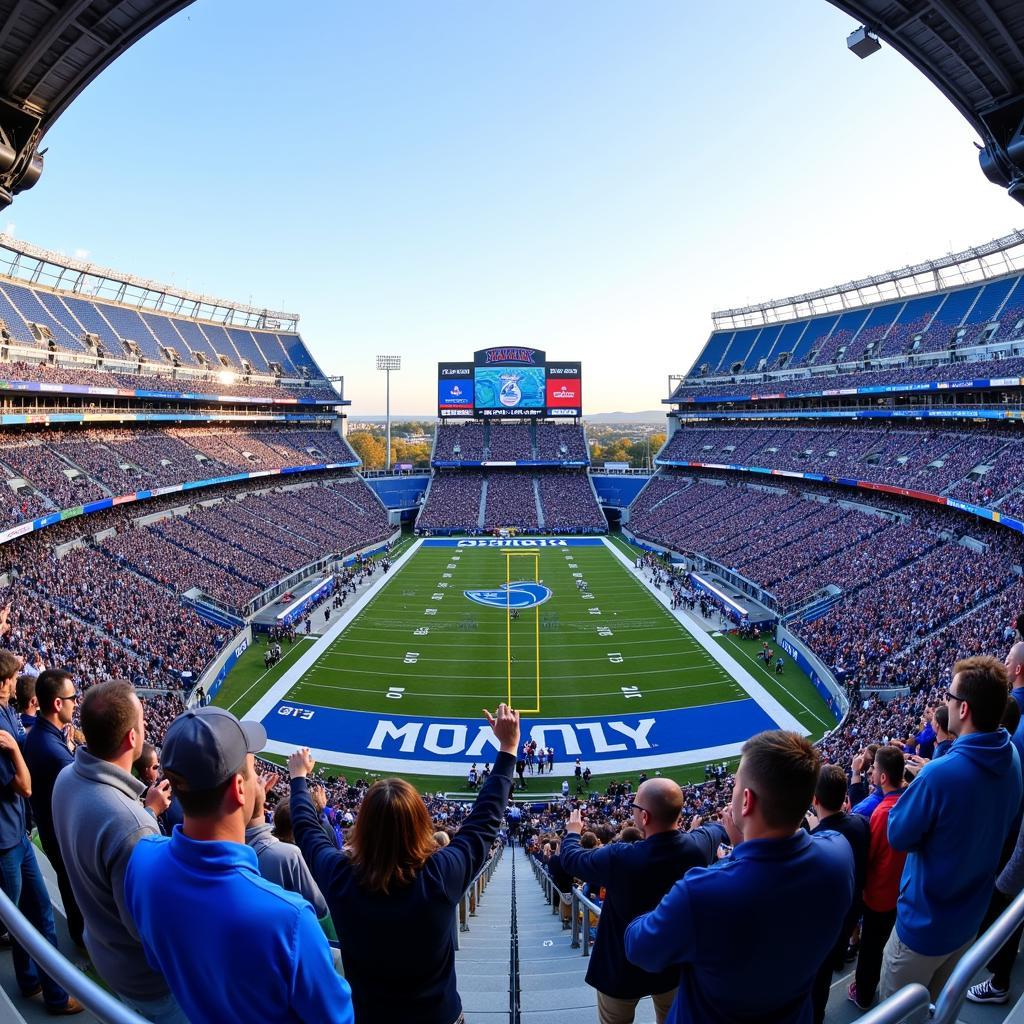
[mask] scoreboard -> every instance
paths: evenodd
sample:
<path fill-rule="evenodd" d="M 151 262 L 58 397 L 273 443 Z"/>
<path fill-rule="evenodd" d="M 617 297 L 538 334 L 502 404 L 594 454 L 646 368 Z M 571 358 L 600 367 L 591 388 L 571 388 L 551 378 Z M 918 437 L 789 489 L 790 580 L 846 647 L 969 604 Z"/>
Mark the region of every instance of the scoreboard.
<path fill-rule="evenodd" d="M 503 346 L 477 350 L 472 362 L 443 362 L 438 364 L 438 415 L 442 418 L 497 417 L 550 417 L 573 418 L 582 414 L 581 383 L 581 362 L 548 362 L 543 351 L 525 347 Z"/>

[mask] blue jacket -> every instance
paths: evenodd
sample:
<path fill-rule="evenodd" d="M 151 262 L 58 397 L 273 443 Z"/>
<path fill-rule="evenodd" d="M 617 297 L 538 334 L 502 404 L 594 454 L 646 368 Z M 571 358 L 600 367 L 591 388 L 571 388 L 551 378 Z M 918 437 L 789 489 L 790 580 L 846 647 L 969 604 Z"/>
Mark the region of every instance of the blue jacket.
<path fill-rule="evenodd" d="M 927 763 L 888 815 L 888 840 L 894 849 L 908 852 L 900 885 L 896 927 L 899 938 L 912 950 L 928 957 L 948 954 L 976 935 L 990 899 L 1001 851 L 1023 795 L 1019 757 L 1005 729 L 959 736 L 945 757 Z"/>
<path fill-rule="evenodd" d="M 655 910 L 636 919 L 626 930 L 625 947 L 629 960 L 649 971 L 661 971 L 676 963 L 680 966 L 679 990 L 666 1024 L 810 1024 L 812 1018 L 811 987 L 820 966 L 836 942 L 853 897 L 854 865 L 850 844 L 839 832 L 822 832 L 812 837 L 801 829 L 789 838 L 748 840 L 736 847 L 732 855 L 707 868 L 693 868 L 677 882 Z"/>
<path fill-rule="evenodd" d="M 27 830 L 26 802 L 13 788 L 15 773 L 13 757 L 5 751 L 0 751 L 0 851 L 10 849 L 22 842 Z M 10 733 L 19 743 L 23 742 L 24 730 L 21 726 L 19 716 L 12 706 L 0 706 L 0 729 Z"/>
<path fill-rule="evenodd" d="M 24 757 L 31 776 L 32 788 L 30 801 L 34 819 L 38 826 L 41 838 L 48 844 L 56 845 L 51 806 L 53 789 L 57 776 L 62 769 L 73 762 L 74 758 L 61 731 L 40 715 L 31 729 L 27 732 L 22 748 Z"/>
<path fill-rule="evenodd" d="M 150 965 L 160 971 L 191 1024 L 210 1024 L 254 1020 L 316 1024 L 354 1024 L 349 985 L 335 973 L 329 946 L 310 905 L 301 897 L 261 878 L 255 851 L 241 843 L 191 840 L 177 825 L 171 837 L 149 836 L 137 842 L 125 874 L 125 898 Z"/>
<path fill-rule="evenodd" d="M 515 759 L 512 754 L 498 753 L 492 774 L 481 788 L 471 812 L 447 847 L 433 853 L 409 885 L 393 888 L 388 895 L 365 890 L 347 854 L 337 849 L 321 827 L 304 778 L 291 781 L 291 812 L 294 837 L 328 905 L 338 938 L 358 1024 L 450 1024 L 460 1016 L 461 1004 L 456 985 L 453 934 L 454 908 L 484 863 L 503 819 L 511 788 Z"/>
<path fill-rule="evenodd" d="M 658 973 L 650 973 L 630 963 L 625 956 L 624 939 L 626 927 L 639 915 L 654 909 L 669 890 L 690 868 L 707 866 L 713 862 L 718 846 L 729 841 L 724 829 L 720 824 L 709 824 L 688 834 L 677 830 L 657 834 L 635 844 L 617 843 L 587 851 L 580 847 L 579 836 L 569 832 L 562 840 L 560 862 L 569 873 L 594 887 L 605 886 L 607 891 L 596 939 L 586 974 L 586 982 L 599 991 L 614 998 L 631 999 L 669 991 L 678 985 L 678 969 L 673 965 Z"/>

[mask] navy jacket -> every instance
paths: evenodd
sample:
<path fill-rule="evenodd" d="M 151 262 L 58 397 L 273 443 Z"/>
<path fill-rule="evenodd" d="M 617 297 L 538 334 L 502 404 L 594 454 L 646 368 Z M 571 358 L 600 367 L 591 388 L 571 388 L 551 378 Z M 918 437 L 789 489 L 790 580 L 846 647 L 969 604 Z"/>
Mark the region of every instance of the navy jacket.
<path fill-rule="evenodd" d="M 626 928 L 638 916 L 654 909 L 669 890 L 690 868 L 707 866 L 713 862 L 718 846 L 729 841 L 724 828 L 718 824 L 709 824 L 688 834 L 677 830 L 655 835 L 635 844 L 617 843 L 591 850 L 582 850 L 577 834 L 569 833 L 563 838 L 561 849 L 561 863 L 572 874 L 593 886 L 606 886 L 606 893 L 595 943 L 586 974 L 586 982 L 599 991 L 614 998 L 631 999 L 670 991 L 678 985 L 679 969 L 674 965 L 657 972 L 649 972 L 629 962 L 625 955 L 624 940 Z"/>
<path fill-rule="evenodd" d="M 352 987 L 353 1006 L 358 1024 L 451 1024 L 460 1016 L 461 1003 L 456 986 L 453 934 L 453 911 L 468 885 L 483 866 L 501 825 L 511 789 L 515 757 L 509 753 L 498 753 L 491 775 L 481 788 L 472 811 L 448 846 L 433 854 L 411 884 L 385 895 L 364 890 L 347 854 L 338 850 L 322 829 L 304 778 L 291 780 L 291 809 L 293 833 L 307 864 L 328 905 L 337 934 L 346 976 Z"/>
<path fill-rule="evenodd" d="M 48 845 L 56 846 L 56 838 L 53 825 L 52 810 L 52 795 L 57 776 L 63 768 L 75 761 L 60 730 L 39 715 L 31 729 L 27 732 L 23 745 L 23 755 L 31 775 L 32 791 L 30 800 L 34 818 L 38 826 L 41 838 Z"/>
<path fill-rule="evenodd" d="M 812 1021 L 811 987 L 826 951 L 834 947 L 853 895 L 853 857 L 848 842 L 835 832 L 823 832 L 813 837 L 801 829 L 789 838 L 748 840 L 736 847 L 732 855 L 706 868 L 694 868 L 676 883 L 654 911 L 636 919 L 626 930 L 625 946 L 628 959 L 652 972 L 681 964 L 680 987 L 666 1024 L 808 1024 Z"/>
<path fill-rule="evenodd" d="M 847 920 L 851 929 L 861 911 L 861 895 L 865 885 L 870 833 L 869 819 L 858 813 L 846 813 L 841 811 L 821 819 L 818 824 L 809 834 L 814 835 L 826 831 L 837 832 L 845 837 L 850 845 L 854 858 L 854 898 Z M 849 931 L 840 938 L 844 945 Z"/>

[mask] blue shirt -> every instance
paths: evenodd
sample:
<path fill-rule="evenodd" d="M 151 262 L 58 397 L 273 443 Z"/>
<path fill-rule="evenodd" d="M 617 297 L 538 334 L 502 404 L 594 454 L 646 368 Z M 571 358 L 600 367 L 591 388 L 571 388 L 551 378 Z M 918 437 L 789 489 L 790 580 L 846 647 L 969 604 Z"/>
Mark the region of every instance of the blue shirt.
<path fill-rule="evenodd" d="M 26 833 L 26 819 L 25 800 L 12 788 L 16 772 L 12 755 L 6 751 L 0 751 L 0 851 L 12 849 L 21 842 Z M 24 732 L 18 714 L 11 705 L 0 706 L 0 729 L 9 733 L 21 743 Z"/>
<path fill-rule="evenodd" d="M 908 852 L 900 885 L 896 926 L 898 936 L 912 951 L 927 956 L 946 955 L 976 936 L 992 892 L 1001 851 L 1021 803 L 1022 779 L 1018 754 L 1005 729 L 959 736 L 946 755 L 925 765 L 888 814 L 888 840 L 892 849 Z"/>
<path fill-rule="evenodd" d="M 812 1019 L 811 986 L 824 958 L 835 945 L 854 894 L 854 861 L 849 842 L 837 832 L 821 832 L 812 837 L 801 829 L 789 838 L 748 840 L 736 847 L 732 855 L 707 868 L 693 868 L 675 884 L 655 910 L 638 918 L 626 929 L 625 948 L 629 960 L 648 971 L 659 971 L 678 963 L 681 972 L 678 992 L 666 1024 L 736 1024 L 739 1020 L 766 1024 L 810 1024 Z"/>
<path fill-rule="evenodd" d="M 75 760 L 61 731 L 44 718 L 40 717 L 27 733 L 23 745 L 23 754 L 31 776 L 32 790 L 30 801 L 34 818 L 39 828 L 40 834 L 47 842 L 56 842 L 51 809 L 53 788 L 60 771 Z"/>
<path fill-rule="evenodd" d="M 229 1021 L 259 1020 L 316 1024 L 354 1024 L 349 985 L 337 975 L 326 939 L 309 904 L 302 897 L 260 877 L 256 852 L 242 843 L 189 840 L 178 825 L 170 838 L 152 835 L 137 842 L 125 874 L 125 898 L 150 965 L 161 972 L 191 1024 L 222 1024 Z"/>

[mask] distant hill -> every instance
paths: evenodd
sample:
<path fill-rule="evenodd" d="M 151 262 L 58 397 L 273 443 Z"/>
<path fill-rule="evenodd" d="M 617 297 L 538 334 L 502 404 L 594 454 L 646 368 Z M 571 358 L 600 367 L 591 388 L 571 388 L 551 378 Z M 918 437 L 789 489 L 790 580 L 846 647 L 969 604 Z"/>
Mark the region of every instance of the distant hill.
<path fill-rule="evenodd" d="M 592 415 L 586 415 L 584 418 L 587 423 L 594 424 L 633 424 L 637 423 L 656 424 L 664 427 L 666 423 L 666 410 L 647 410 L 636 412 L 616 412 Z"/>

